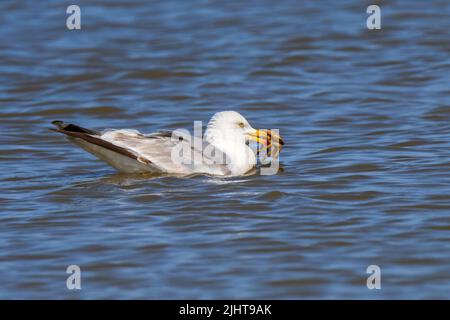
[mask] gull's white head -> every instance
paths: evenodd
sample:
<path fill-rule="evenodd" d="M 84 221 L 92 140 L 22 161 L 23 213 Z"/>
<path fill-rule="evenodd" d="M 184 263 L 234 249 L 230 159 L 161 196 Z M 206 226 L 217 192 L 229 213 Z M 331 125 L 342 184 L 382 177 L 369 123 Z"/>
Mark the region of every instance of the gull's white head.
<path fill-rule="evenodd" d="M 222 111 L 224 112 L 219 112 L 214 115 L 209 122 L 205 133 L 205 137 L 211 144 L 215 140 L 228 141 L 238 143 L 240 140 L 245 142 L 246 135 L 255 131 L 251 126 L 247 120 L 239 113 L 235 111 Z"/>
<path fill-rule="evenodd" d="M 271 145 L 272 135 L 277 143 L 284 144 L 278 135 L 271 134 L 271 130 L 258 130 L 253 128 L 245 118 L 239 113 L 235 111 L 223 111 L 215 114 L 209 122 L 205 134 L 205 140 L 225 153 L 229 158 L 231 162 L 229 166 L 232 172 L 239 172 L 244 173 L 248 171 L 256 165 L 256 156 L 255 151 L 248 146 L 248 142 L 251 140 L 255 141 L 267 147 Z"/>

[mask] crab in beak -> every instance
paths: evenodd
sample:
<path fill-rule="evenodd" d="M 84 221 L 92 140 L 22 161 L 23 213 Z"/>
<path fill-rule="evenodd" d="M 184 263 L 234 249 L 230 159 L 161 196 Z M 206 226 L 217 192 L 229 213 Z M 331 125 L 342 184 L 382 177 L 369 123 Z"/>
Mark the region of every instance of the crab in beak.
<path fill-rule="evenodd" d="M 254 129 L 247 135 L 250 140 L 256 141 L 259 145 L 258 146 L 257 152 L 258 156 L 261 152 L 266 150 L 269 157 L 272 156 L 272 158 L 277 158 L 284 144 L 284 140 L 282 138 L 279 134 L 277 129 L 276 131 L 268 129 Z M 261 144 L 262 148 L 259 147 Z"/>

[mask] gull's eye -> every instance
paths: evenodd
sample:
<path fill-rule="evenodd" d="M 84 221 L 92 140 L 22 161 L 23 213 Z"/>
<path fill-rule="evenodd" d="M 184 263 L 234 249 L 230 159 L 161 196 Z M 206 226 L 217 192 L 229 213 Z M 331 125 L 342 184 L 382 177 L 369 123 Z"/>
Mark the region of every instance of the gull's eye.
<path fill-rule="evenodd" d="M 242 122 L 239 122 L 238 125 L 239 127 L 244 128 L 245 126 L 246 125 Z"/>

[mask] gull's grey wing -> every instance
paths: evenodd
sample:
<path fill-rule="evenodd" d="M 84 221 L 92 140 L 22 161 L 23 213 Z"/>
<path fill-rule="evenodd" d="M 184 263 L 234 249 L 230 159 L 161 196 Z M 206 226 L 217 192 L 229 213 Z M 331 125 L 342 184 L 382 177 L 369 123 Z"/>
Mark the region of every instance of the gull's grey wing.
<path fill-rule="evenodd" d="M 148 161 L 155 167 L 164 172 L 182 174 L 202 173 L 216 175 L 227 175 L 231 173 L 223 161 L 217 161 L 209 154 L 202 153 L 208 145 L 210 150 L 214 148 L 200 139 L 185 133 L 181 135 L 178 132 L 174 135 L 172 131 L 163 131 L 144 135 L 134 130 L 107 130 L 102 133 L 101 138 L 113 144 L 131 151 L 138 155 L 138 160 L 142 162 Z"/>
<path fill-rule="evenodd" d="M 138 154 L 127 148 L 119 146 L 102 138 L 100 132 L 70 124 L 66 124 L 62 121 L 55 121 L 51 122 L 56 126 L 56 129 L 49 129 L 67 135 L 72 141 L 84 149 L 98 158 L 106 162 L 121 172 L 133 173 L 144 172 L 157 172 L 158 170 L 148 161 L 141 161 Z"/>
<path fill-rule="evenodd" d="M 84 140 L 84 141 L 110 150 L 134 160 L 137 160 L 138 155 L 131 152 L 125 148 L 120 147 L 102 139 L 99 132 L 81 127 L 71 124 L 66 124 L 61 121 L 55 121 L 51 122 L 58 128 L 54 129 L 49 129 L 51 130 L 65 134 L 71 138 Z"/>
<path fill-rule="evenodd" d="M 176 174 L 184 174 L 202 173 L 216 175 L 227 175 L 231 173 L 223 161 L 218 163 L 208 154 L 203 154 L 204 149 L 211 146 L 199 139 L 187 134 L 173 136 L 172 131 L 162 131 L 145 135 L 135 130 L 128 129 L 116 130 L 110 129 L 100 132 L 59 121 L 52 122 L 57 128 L 52 130 L 62 133 L 70 137 L 73 141 L 84 149 L 122 172 L 134 173 L 139 172 L 162 172 Z M 178 156 L 173 158 L 174 151 Z M 180 155 L 179 150 L 183 150 Z"/>

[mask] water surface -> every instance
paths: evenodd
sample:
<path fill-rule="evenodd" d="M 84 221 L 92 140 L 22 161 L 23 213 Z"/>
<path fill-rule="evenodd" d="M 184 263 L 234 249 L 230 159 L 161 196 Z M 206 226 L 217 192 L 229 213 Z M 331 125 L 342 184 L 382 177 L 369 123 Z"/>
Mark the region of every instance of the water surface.
<path fill-rule="evenodd" d="M 73 32 L 65 29 L 66 7 L 60 1 L 1 1 L 0 6 L 0 192 L 0 298 L 153 298 L 271 298 L 282 299 L 340 298 L 450 298 L 450 175 L 449 144 L 450 5 L 449 1 L 382 1 L 382 30 L 366 30 L 366 8 L 371 3 L 363 1 L 276 1 L 197 1 L 76 1 L 82 12 L 82 30 Z M 160 129 L 193 128 L 193 120 L 207 121 L 215 112 L 229 109 L 240 111 L 254 127 L 279 128 L 287 143 L 281 155 L 283 171 L 274 176 L 255 175 L 230 179 L 197 176 L 192 178 L 157 177 L 153 178 L 119 174 L 47 129 L 53 119 L 63 120 L 94 128 L 134 128 L 148 133 Z M 82 270 L 82 290 L 72 292 L 66 288 L 66 267 L 76 263 Z M 366 267 L 377 264 L 382 270 L 382 290 L 366 289 Z"/>

